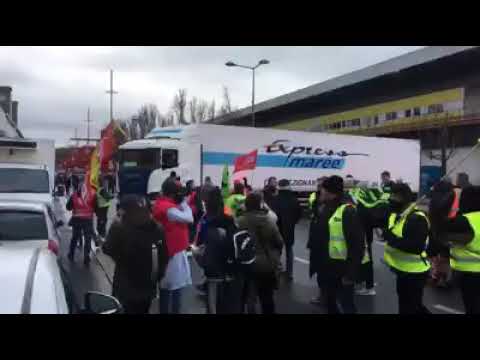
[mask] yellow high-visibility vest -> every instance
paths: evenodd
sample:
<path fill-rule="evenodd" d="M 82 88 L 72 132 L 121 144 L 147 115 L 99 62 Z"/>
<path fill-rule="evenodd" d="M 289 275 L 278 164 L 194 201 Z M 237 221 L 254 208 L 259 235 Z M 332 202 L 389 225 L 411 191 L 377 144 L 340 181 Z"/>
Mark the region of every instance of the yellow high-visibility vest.
<path fill-rule="evenodd" d="M 412 254 L 395 248 L 385 244 L 384 255 L 384 260 L 389 266 L 400 271 L 411 273 L 420 273 L 428 271 L 430 269 L 430 265 L 427 260 L 427 255 L 424 250 L 420 255 L 416 254 Z M 403 236 L 403 232 L 404 226 L 407 220 L 408 216 L 405 217 L 395 224 L 395 220 L 398 214 L 392 213 L 389 218 L 388 228 L 395 237 L 402 238 Z M 429 223 L 427 218 L 424 213 L 417 209 L 415 209 L 413 213 L 424 217 L 429 226 Z M 427 245 L 428 243 L 428 237 L 427 239 Z"/>
<path fill-rule="evenodd" d="M 450 264 L 453 270 L 468 272 L 480 272 L 480 212 L 473 212 L 463 215 L 468 221 L 474 232 L 474 239 L 466 245 L 462 246 L 452 246 L 450 253 Z"/>

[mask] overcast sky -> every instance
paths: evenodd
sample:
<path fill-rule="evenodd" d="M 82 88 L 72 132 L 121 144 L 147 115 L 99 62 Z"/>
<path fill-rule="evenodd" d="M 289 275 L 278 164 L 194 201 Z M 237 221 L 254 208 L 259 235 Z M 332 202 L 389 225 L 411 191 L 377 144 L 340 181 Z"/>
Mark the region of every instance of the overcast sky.
<path fill-rule="evenodd" d="M 186 88 L 189 96 L 196 96 L 209 101 L 215 99 L 217 104 L 221 103 L 223 85 L 229 87 L 232 105 L 241 108 L 249 105 L 251 100 L 251 74 L 246 69 L 225 67 L 224 63 L 229 60 L 246 65 L 253 65 L 263 58 L 270 60 L 270 64 L 262 67 L 257 71 L 256 84 L 256 101 L 260 102 L 388 59 L 421 48 L 412 46 L 352 47 L 313 47 L 0 47 L 0 85 L 13 86 L 13 98 L 19 101 L 19 126 L 25 136 L 55 138 L 57 145 L 66 144 L 77 127 L 80 136 L 86 136 L 86 120 L 87 108 L 91 107 L 92 135 L 98 136 L 99 131 L 107 122 L 109 115 L 109 97 L 105 92 L 109 86 L 109 68 L 114 70 L 114 89 L 119 92 L 114 98 L 114 118 L 128 118 L 144 103 L 155 103 L 161 112 L 168 111 L 174 94 L 178 88 Z"/>

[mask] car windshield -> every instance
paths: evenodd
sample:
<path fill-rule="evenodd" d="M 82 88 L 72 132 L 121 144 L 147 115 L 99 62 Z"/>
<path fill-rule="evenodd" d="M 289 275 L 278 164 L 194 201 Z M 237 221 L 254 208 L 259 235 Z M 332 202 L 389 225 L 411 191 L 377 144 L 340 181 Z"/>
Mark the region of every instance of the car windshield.
<path fill-rule="evenodd" d="M 46 221 L 44 213 L 31 211 L 9 210 L 0 210 L 0 241 L 14 241 L 31 240 L 48 239 L 48 233 Z"/>
<path fill-rule="evenodd" d="M 0 183 L 0 193 L 49 193 L 49 179 L 47 170 L 35 169 L 7 168 L 0 168 L 0 179 L 3 179 Z"/>

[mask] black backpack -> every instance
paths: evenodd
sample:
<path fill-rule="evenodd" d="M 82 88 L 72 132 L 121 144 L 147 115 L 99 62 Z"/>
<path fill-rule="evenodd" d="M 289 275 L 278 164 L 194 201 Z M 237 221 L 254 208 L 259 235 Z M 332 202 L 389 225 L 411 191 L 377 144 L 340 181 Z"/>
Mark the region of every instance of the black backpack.
<path fill-rule="evenodd" d="M 242 230 L 237 232 L 233 235 L 234 253 L 234 263 L 241 266 L 251 266 L 255 262 L 256 256 L 256 243 L 254 239 L 247 230 Z"/>

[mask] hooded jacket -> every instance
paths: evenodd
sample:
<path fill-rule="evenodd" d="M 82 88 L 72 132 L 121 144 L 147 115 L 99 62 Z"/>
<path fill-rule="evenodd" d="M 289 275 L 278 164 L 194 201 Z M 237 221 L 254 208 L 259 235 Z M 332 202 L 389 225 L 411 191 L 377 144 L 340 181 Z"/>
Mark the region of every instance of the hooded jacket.
<path fill-rule="evenodd" d="M 280 258 L 282 250 L 284 244 L 283 239 L 277 226 L 269 214 L 268 210 L 262 209 L 263 210 L 248 211 L 242 216 L 238 218 L 238 226 L 240 230 L 248 230 L 255 238 L 257 242 L 256 253 L 257 258 L 256 262 L 260 262 L 259 259 L 264 259 L 267 252 L 267 257 L 271 260 L 272 272 L 274 273 L 280 268 Z"/>
<path fill-rule="evenodd" d="M 120 302 L 131 301 L 139 301 L 147 299 L 151 299 L 154 295 L 155 283 L 163 277 L 168 261 L 168 257 L 165 242 L 165 237 L 162 227 L 149 218 L 134 213 L 127 219 L 125 215 L 123 220 L 114 222 L 110 228 L 103 249 L 104 253 L 110 256 L 115 262 L 115 269 L 113 283 L 113 295 L 118 298 Z M 158 279 L 153 279 L 153 245 L 157 246 L 156 266 L 158 273 Z"/>
<path fill-rule="evenodd" d="M 233 275 L 233 269 L 228 261 L 234 258 L 234 251 L 233 238 L 236 228 L 233 218 L 230 216 L 224 215 L 212 217 L 207 214 L 201 220 L 198 227 L 198 235 L 196 245 L 198 246 L 205 245 L 205 251 L 203 257 L 204 266 L 203 270 L 207 278 L 216 278 L 223 279 L 228 275 Z"/>

